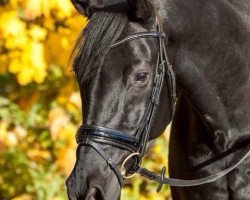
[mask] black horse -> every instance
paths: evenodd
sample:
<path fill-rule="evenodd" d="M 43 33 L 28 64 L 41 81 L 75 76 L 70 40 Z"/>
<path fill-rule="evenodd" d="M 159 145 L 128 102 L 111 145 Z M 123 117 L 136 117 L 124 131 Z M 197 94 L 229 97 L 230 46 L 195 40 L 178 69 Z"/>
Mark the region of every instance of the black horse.
<path fill-rule="evenodd" d="M 170 176 L 182 179 L 197 179 L 217 173 L 234 165 L 244 156 L 244 161 L 231 172 L 214 182 L 192 187 L 171 187 L 173 200 L 211 200 L 250 200 L 250 156 L 245 156 L 249 150 L 250 124 L 250 0 L 166 0 L 149 2 L 149 0 L 105 0 L 71 0 L 77 10 L 90 18 L 89 24 L 79 37 L 73 53 L 74 60 L 73 64 L 75 73 L 77 77 L 83 102 L 84 129 L 97 125 L 108 128 L 104 134 L 111 133 L 112 137 L 127 141 L 131 139 L 129 134 L 138 138 L 137 131 L 145 117 L 151 104 L 152 90 L 155 84 L 155 75 L 159 60 L 159 41 L 164 41 L 169 59 L 176 76 L 178 99 L 176 103 L 176 111 L 173 119 L 170 140 L 169 164 Z M 85 142 L 84 145 L 79 145 L 77 151 L 77 160 L 73 171 L 67 181 L 68 195 L 70 200 L 83 199 L 103 199 L 110 200 L 119 199 L 122 182 L 116 170 L 112 169 L 112 162 L 116 161 L 119 166 L 130 153 L 125 144 L 120 148 L 105 142 L 104 144 L 96 142 L 92 143 Z M 172 107 L 169 92 L 174 83 L 169 84 L 169 77 L 164 79 L 160 92 L 158 105 L 155 109 L 149 129 L 149 136 L 146 141 L 153 140 L 160 135 L 171 120 Z M 125 41 L 117 45 L 117 41 L 137 33 L 153 33 L 148 37 L 140 37 Z M 165 34 L 165 38 L 154 33 L 159 33 L 159 25 Z M 100 129 L 96 133 L 92 128 L 92 132 L 100 137 Z M 133 166 L 132 158 L 128 166 Z M 123 138 L 121 131 L 127 133 Z"/>

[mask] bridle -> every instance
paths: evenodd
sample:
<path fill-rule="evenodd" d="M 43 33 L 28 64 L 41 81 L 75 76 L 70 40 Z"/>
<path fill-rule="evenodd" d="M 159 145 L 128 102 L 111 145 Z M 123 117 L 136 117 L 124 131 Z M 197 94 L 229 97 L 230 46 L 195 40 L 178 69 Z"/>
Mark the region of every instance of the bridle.
<path fill-rule="evenodd" d="M 213 182 L 229 173 L 239 165 L 248 155 L 250 151 L 234 165 L 220 172 L 203 178 L 191 180 L 187 180 L 167 178 L 165 176 L 166 167 L 163 167 L 160 175 L 158 175 L 145 169 L 140 167 L 141 160 L 145 154 L 146 148 L 149 141 L 149 135 L 152 122 L 165 80 L 167 83 L 169 99 L 171 107 L 170 108 L 171 119 L 173 118 L 176 98 L 176 89 L 175 76 L 171 65 L 169 61 L 164 42 L 165 35 L 159 26 L 157 26 L 157 31 L 147 32 L 141 32 L 130 35 L 123 39 L 118 41 L 110 47 L 113 48 L 135 39 L 144 38 L 158 38 L 159 50 L 153 85 L 150 102 L 138 129 L 137 130 L 135 136 L 116 130 L 110 129 L 105 127 L 89 125 L 83 125 L 77 130 L 76 139 L 78 145 L 90 146 L 101 155 L 116 175 L 121 187 L 123 183 L 123 179 L 131 178 L 137 173 L 151 180 L 153 180 L 159 183 L 157 190 L 158 193 L 161 189 L 163 184 L 167 184 L 173 186 L 178 186 L 182 187 L 202 185 L 203 184 Z M 106 144 L 130 152 L 130 153 L 121 164 L 114 161 L 98 144 Z M 132 159 L 134 160 L 133 165 L 129 170 L 126 170 L 126 163 Z"/>
<path fill-rule="evenodd" d="M 132 157 L 136 158 L 136 166 L 140 163 L 141 158 L 144 156 L 149 137 L 149 133 L 152 121 L 157 105 L 158 105 L 161 92 L 164 82 L 165 75 L 167 78 L 167 82 L 169 90 L 169 96 L 171 108 L 170 107 L 171 119 L 174 113 L 174 106 L 176 95 L 175 76 L 173 72 L 172 67 L 169 63 L 163 39 L 166 35 L 160 31 L 154 31 L 150 32 L 141 32 L 130 35 L 125 38 L 118 41 L 110 47 L 113 48 L 135 39 L 144 38 L 157 38 L 159 45 L 159 50 L 153 85 L 150 102 L 147 109 L 145 114 L 137 130 L 135 135 L 141 137 L 137 138 L 129 134 L 99 126 L 91 126 L 83 125 L 79 128 L 76 136 L 76 140 L 78 144 L 92 146 L 108 163 L 114 171 L 121 185 L 123 178 L 127 178 L 132 177 L 132 175 L 128 176 L 126 174 L 124 165 L 127 163 L 123 161 L 122 169 L 117 171 L 116 167 L 117 165 L 113 163 L 107 154 L 99 147 L 96 143 L 108 144 L 124 150 L 126 150 L 132 153 L 127 157 L 126 161 Z"/>

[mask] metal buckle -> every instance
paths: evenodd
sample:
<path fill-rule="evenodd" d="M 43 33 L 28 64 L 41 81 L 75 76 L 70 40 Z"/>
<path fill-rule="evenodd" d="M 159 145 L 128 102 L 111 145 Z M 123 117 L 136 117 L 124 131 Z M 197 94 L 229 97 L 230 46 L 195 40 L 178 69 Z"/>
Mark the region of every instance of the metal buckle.
<path fill-rule="evenodd" d="M 157 193 L 160 191 L 163 185 L 163 182 L 165 177 L 166 167 L 164 166 L 161 171 L 161 180 L 157 188 Z"/>
<path fill-rule="evenodd" d="M 121 175 L 124 179 L 129 179 L 136 175 L 136 172 L 134 172 L 134 173 L 130 175 L 125 175 L 127 174 L 125 166 L 126 162 L 130 159 L 135 156 L 138 156 L 139 158 L 140 153 L 138 152 L 134 152 L 136 153 L 133 153 L 127 156 L 124 160 L 121 165 L 120 171 Z"/>

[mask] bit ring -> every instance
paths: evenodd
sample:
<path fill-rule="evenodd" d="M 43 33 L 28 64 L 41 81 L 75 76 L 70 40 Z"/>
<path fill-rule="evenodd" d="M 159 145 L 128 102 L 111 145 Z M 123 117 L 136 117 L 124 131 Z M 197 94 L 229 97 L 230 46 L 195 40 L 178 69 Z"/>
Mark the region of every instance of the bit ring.
<path fill-rule="evenodd" d="M 129 179 L 136 175 L 136 172 L 134 172 L 134 173 L 130 175 L 126 175 L 126 170 L 124 166 L 125 166 L 126 162 L 130 159 L 135 156 L 138 156 L 139 158 L 140 153 L 138 152 L 134 152 L 136 153 L 133 153 L 127 156 L 124 160 L 121 165 L 120 172 L 121 172 L 121 176 L 125 179 Z"/>

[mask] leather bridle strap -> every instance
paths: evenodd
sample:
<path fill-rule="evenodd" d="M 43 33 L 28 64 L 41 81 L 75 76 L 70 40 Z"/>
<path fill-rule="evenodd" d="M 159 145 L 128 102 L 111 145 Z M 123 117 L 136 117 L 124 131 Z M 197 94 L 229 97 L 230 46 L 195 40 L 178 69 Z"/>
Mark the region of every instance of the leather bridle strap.
<path fill-rule="evenodd" d="M 204 184 L 213 182 L 224 176 L 229 173 L 241 164 L 250 154 L 250 149 L 237 163 L 215 174 L 209 175 L 209 176 L 198 179 L 188 180 L 177 179 L 171 178 L 166 178 L 165 175 L 165 168 L 164 166 L 161 172 L 161 175 L 158 175 L 144 168 L 142 168 L 139 166 L 138 165 L 137 173 L 151 180 L 158 182 L 159 184 L 157 191 L 161 191 L 160 190 L 163 184 L 167 184 L 171 186 L 185 187 L 202 185 Z"/>
<path fill-rule="evenodd" d="M 143 119 L 139 128 L 136 133 L 137 137 L 139 134 L 140 140 L 139 138 L 140 145 L 139 154 L 140 152 L 142 158 L 144 156 L 148 141 L 149 141 L 149 134 L 151 126 L 152 120 L 153 120 L 156 108 L 158 105 L 165 79 L 165 76 L 167 76 L 167 85 L 169 94 L 170 116 L 171 121 L 172 119 L 174 114 L 174 110 L 176 97 L 176 91 L 175 76 L 171 65 L 170 65 L 168 56 L 165 48 L 164 39 L 165 35 L 159 33 L 163 33 L 163 29 L 161 31 L 159 26 L 157 26 L 157 33 L 156 31 L 154 35 L 158 35 L 159 52 L 157 60 L 156 70 L 154 79 L 154 83 L 152 92 L 151 96 L 151 100 L 144 118 Z"/>
<path fill-rule="evenodd" d="M 155 181 L 159 183 L 157 190 L 159 192 L 164 184 L 167 184 L 171 186 L 186 187 L 202 185 L 204 184 L 213 182 L 224 176 L 229 173 L 241 164 L 250 154 L 250 149 L 238 162 L 231 166 L 215 174 L 209 175 L 209 176 L 197 179 L 188 180 L 169 178 L 165 177 L 166 167 L 163 167 L 160 175 L 159 175 L 139 166 L 139 165 L 135 165 L 135 168 L 133 169 L 133 173 L 137 173 L 151 180 Z M 103 137 L 104 144 L 108 144 L 105 137 L 109 138 L 109 132 L 108 132 L 104 132 L 110 130 L 100 126 L 94 128 L 96 134 L 87 134 L 93 128 L 89 127 L 85 128 L 83 125 L 78 131 L 77 136 L 78 145 L 90 146 L 96 150 L 104 159 L 110 167 L 114 172 L 117 177 L 120 184 L 122 185 L 124 175 L 121 175 L 121 171 L 118 167 L 119 163 L 114 162 L 108 154 L 100 147 L 99 147 L 98 143 L 103 143 L 95 140 L 96 136 Z M 130 136 L 126 133 L 118 132 L 114 141 L 119 142 L 122 138 L 124 145 L 122 149 L 127 150 L 126 144 L 131 145 L 131 140 L 134 136 Z M 109 144 L 117 147 L 115 143 Z M 102 131 L 97 131 L 99 127 Z M 136 140 L 134 137 L 134 141 L 136 144 Z M 130 150 L 132 152 L 136 152 L 131 149 Z M 137 164 L 140 162 L 137 159 Z M 86 135 L 86 137 L 82 136 Z M 79 136 L 81 136 L 79 140 Z M 242 148 L 244 147 L 246 146 L 242 146 Z"/>
<path fill-rule="evenodd" d="M 117 168 L 119 167 L 117 167 L 119 163 L 117 163 L 111 159 L 111 158 L 101 147 L 100 148 L 96 142 L 91 140 L 92 139 L 86 138 L 80 141 L 79 145 L 90 146 L 95 149 L 95 151 L 99 153 L 107 163 L 107 164 L 114 172 L 117 177 L 118 180 L 121 187 L 123 181 L 123 177 L 121 176 L 120 169 Z"/>
<path fill-rule="evenodd" d="M 113 48 L 125 43 L 129 41 L 141 38 L 164 38 L 165 36 L 166 35 L 162 32 L 151 31 L 147 32 L 143 32 L 135 33 L 126 37 L 126 38 L 119 40 L 114 44 L 110 46 L 112 47 L 110 48 Z"/>
<path fill-rule="evenodd" d="M 91 126 L 84 125 L 80 126 L 76 134 L 76 141 L 78 144 L 80 143 L 87 138 L 91 138 L 92 141 L 103 144 L 108 144 L 115 147 L 132 152 L 136 152 L 139 147 L 139 141 L 131 135 L 128 134 L 120 131 L 110 129 L 105 127 L 97 126 L 92 125 L 92 126 Z"/>

